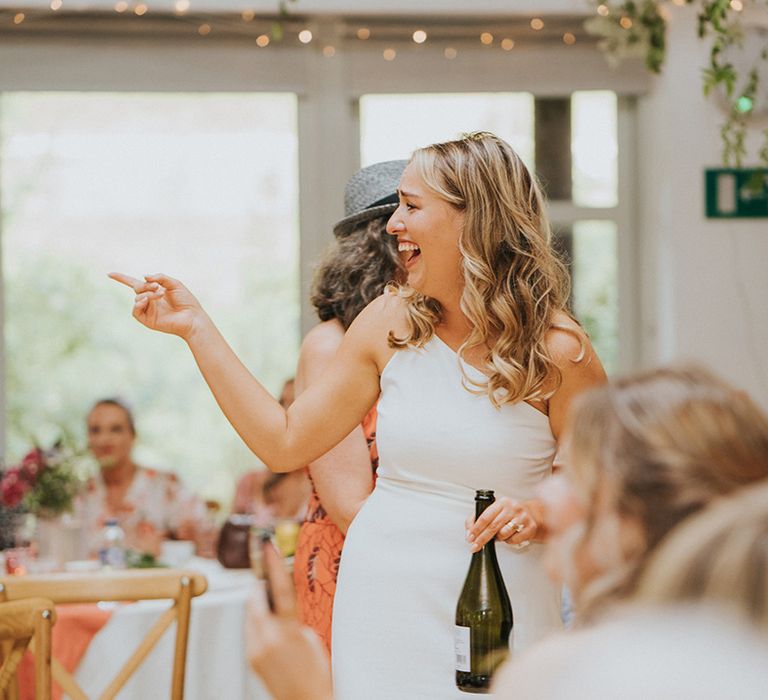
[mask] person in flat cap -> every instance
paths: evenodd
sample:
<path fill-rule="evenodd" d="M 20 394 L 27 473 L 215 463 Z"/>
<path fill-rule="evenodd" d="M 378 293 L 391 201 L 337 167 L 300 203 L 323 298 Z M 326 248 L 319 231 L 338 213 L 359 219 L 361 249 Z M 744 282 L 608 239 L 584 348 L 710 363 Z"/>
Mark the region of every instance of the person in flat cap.
<path fill-rule="evenodd" d="M 296 377 L 297 396 L 326 371 L 342 340 L 347 329 L 362 310 L 385 290 L 386 284 L 404 281 L 404 271 L 397 249 L 397 240 L 386 233 L 387 221 L 398 205 L 397 186 L 407 161 L 397 160 L 377 163 L 361 169 L 350 178 L 345 188 L 344 217 L 332 227 L 335 238 L 325 257 L 316 270 L 311 299 L 320 321 L 305 337 L 301 347 Z M 340 557 L 347 527 L 372 490 L 378 460 L 375 443 L 376 409 L 375 405 L 356 429 L 333 449 L 308 466 L 313 488 L 306 519 L 300 530 L 294 565 L 298 615 L 301 621 L 315 630 L 330 654 L 332 610 Z"/>

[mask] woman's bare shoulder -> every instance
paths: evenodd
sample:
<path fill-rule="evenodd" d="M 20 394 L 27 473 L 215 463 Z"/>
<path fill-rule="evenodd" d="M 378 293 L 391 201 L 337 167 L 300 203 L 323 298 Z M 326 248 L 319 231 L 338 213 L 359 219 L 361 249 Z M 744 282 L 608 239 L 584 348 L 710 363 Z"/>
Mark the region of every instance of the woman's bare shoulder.
<path fill-rule="evenodd" d="M 302 342 L 300 352 L 300 356 L 305 357 L 324 357 L 334 355 L 338 349 L 344 337 L 344 329 L 341 323 L 337 319 L 321 322 L 312 328 L 305 336 Z"/>
<path fill-rule="evenodd" d="M 347 335 L 350 342 L 365 345 L 369 357 L 375 363 L 380 373 L 394 351 L 389 343 L 390 334 L 401 335 L 406 334 L 408 326 L 406 302 L 395 292 L 386 290 L 383 294 L 372 301 L 358 316 L 348 330 Z"/>
<path fill-rule="evenodd" d="M 587 333 L 571 316 L 564 312 L 557 312 L 553 318 L 552 323 L 545 340 L 548 352 L 558 366 L 572 364 L 588 363 L 594 358 L 594 352 Z"/>
<path fill-rule="evenodd" d="M 391 330 L 398 334 L 407 327 L 407 305 L 404 299 L 398 295 L 395 291 L 385 290 L 382 294 L 367 305 L 354 321 L 350 329 L 355 326 L 363 326 L 368 330 L 376 330 L 383 334 L 385 340 Z"/>
<path fill-rule="evenodd" d="M 295 378 L 297 392 L 301 393 L 324 372 L 336 354 L 344 338 L 344 328 L 338 320 L 334 319 L 322 322 L 312 328 L 303 339 L 300 349 Z"/>
<path fill-rule="evenodd" d="M 586 332 L 573 318 L 563 312 L 555 317 L 546 338 L 547 349 L 559 372 L 559 376 L 552 375 L 551 380 L 556 390 L 549 401 L 549 409 L 550 423 L 556 436 L 560 434 L 572 398 L 579 393 L 593 387 L 604 383 L 607 378 L 601 362 L 594 349 Z"/>

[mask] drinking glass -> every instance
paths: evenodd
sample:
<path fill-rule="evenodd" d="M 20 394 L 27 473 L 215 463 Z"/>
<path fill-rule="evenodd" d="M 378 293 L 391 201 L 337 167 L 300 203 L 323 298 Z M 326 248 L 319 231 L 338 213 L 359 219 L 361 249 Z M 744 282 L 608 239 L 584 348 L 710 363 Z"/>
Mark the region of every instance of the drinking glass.
<path fill-rule="evenodd" d="M 265 572 L 263 560 L 263 543 L 272 539 L 272 532 L 266 528 L 255 526 L 251 526 L 249 534 L 249 556 L 251 569 L 257 579 L 265 579 Z"/>

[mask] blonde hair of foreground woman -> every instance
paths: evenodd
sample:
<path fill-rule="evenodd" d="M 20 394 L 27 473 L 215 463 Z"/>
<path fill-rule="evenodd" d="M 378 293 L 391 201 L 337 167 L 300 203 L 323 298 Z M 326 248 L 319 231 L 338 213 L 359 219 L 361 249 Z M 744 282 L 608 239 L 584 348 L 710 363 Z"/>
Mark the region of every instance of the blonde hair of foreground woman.
<path fill-rule="evenodd" d="M 704 600 L 723 603 L 730 606 L 749 620 L 768 631 L 768 481 L 763 481 L 709 507 L 679 527 L 663 544 L 649 562 L 638 588 L 636 598 L 641 602 L 658 603 L 692 602 Z"/>
<path fill-rule="evenodd" d="M 572 407 L 567 467 L 576 490 L 587 512 L 584 534 L 573 549 L 595 562 L 595 578 L 576 587 L 577 609 L 583 619 L 602 608 L 606 601 L 630 595 L 648 556 L 674 527 L 715 499 L 768 476 L 768 419 L 748 397 L 704 369 L 690 366 L 658 369 L 616 381 L 581 395 Z"/>

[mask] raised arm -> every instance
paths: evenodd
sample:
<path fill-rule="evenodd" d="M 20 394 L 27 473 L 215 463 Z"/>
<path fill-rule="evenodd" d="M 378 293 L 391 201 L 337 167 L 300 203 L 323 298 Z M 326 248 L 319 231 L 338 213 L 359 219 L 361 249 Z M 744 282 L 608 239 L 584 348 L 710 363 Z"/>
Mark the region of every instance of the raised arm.
<path fill-rule="evenodd" d="M 286 412 L 240 361 L 194 296 L 179 281 L 161 274 L 148 276 L 142 281 L 116 272 L 109 276 L 136 291 L 133 316 L 150 329 L 178 335 L 188 344 L 202 374 L 224 414 L 250 449 L 273 471 L 292 471 L 308 464 L 329 450 L 359 425 L 379 394 L 378 372 L 375 349 L 376 340 L 386 336 L 386 329 L 376 322 L 375 302 L 359 316 L 344 338 L 337 355 L 320 380 L 307 389 Z"/>
<path fill-rule="evenodd" d="M 310 474 L 321 503 L 335 525 L 344 533 L 373 488 L 373 479 L 369 452 L 363 431 L 359 425 L 332 449 L 309 465 Z M 299 394 L 321 379 L 330 366 L 343 340 L 344 332 L 340 323 L 333 321 L 327 321 L 317 326 L 308 333 L 302 344 L 296 378 L 296 389 Z"/>

